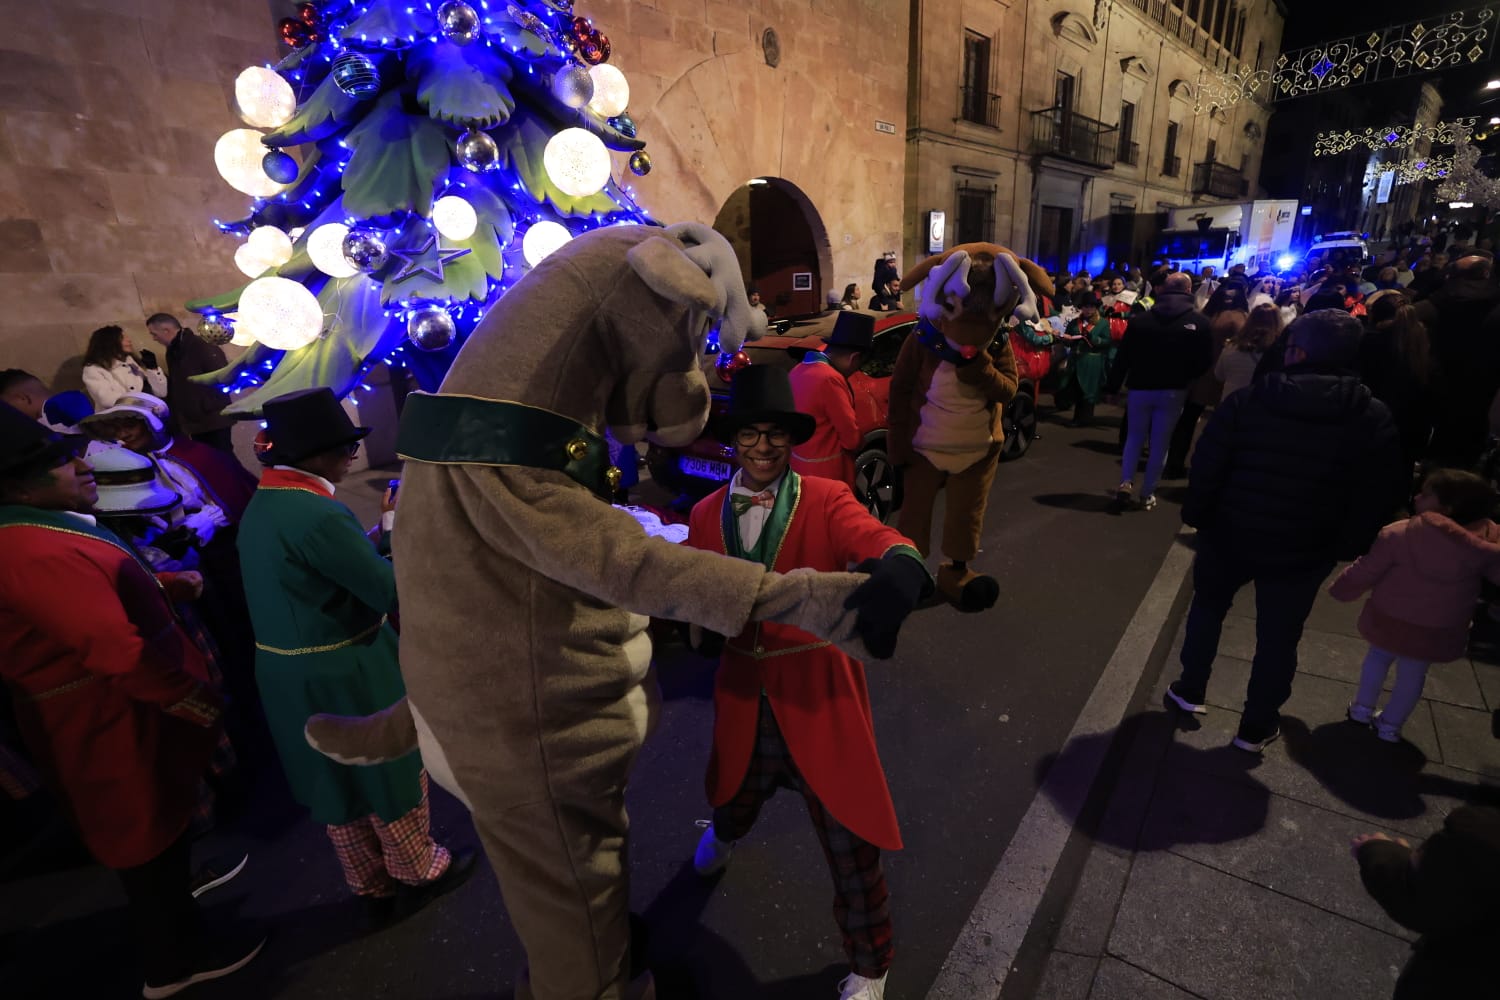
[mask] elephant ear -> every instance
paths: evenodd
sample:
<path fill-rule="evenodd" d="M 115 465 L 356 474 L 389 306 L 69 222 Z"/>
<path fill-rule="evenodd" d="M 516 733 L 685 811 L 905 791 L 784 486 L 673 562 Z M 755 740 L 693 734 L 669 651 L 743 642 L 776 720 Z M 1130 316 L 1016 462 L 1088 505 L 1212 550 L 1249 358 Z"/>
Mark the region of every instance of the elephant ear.
<path fill-rule="evenodd" d="M 698 265 L 717 289 L 719 298 L 717 307 L 710 312 L 722 320 L 719 333 L 719 345 L 724 351 L 736 351 L 747 341 L 757 340 L 766 333 L 766 317 L 763 311 L 750 306 L 738 259 L 728 241 L 711 227 L 698 223 L 682 223 L 667 228 L 666 232 L 684 245 L 686 255 Z"/>
<path fill-rule="evenodd" d="M 997 276 L 995 287 L 995 303 L 997 307 L 1003 307 L 1010 297 L 1012 291 L 1019 297 L 1011 314 L 1021 320 L 1034 321 L 1039 318 L 1037 297 L 1017 258 L 1009 253 L 999 253 L 994 260 Z M 1012 289 L 1003 289 L 1004 283 L 997 279 L 1002 272 L 1008 278 Z"/>
<path fill-rule="evenodd" d="M 635 245 L 626 253 L 627 261 L 638 277 L 654 292 L 669 301 L 685 305 L 694 310 L 705 313 L 713 312 L 719 304 L 718 290 L 705 272 L 684 251 L 683 247 L 676 240 L 666 236 L 654 236 Z"/>

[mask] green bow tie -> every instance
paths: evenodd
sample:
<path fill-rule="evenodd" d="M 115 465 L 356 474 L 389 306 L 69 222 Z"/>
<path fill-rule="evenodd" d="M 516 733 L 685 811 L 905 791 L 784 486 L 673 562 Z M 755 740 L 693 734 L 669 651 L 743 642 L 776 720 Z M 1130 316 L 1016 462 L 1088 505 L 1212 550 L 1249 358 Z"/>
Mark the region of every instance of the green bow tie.
<path fill-rule="evenodd" d="M 767 490 L 755 495 L 733 494 L 729 497 L 734 514 L 737 518 L 753 507 L 762 507 L 768 510 L 774 508 L 775 494 Z"/>

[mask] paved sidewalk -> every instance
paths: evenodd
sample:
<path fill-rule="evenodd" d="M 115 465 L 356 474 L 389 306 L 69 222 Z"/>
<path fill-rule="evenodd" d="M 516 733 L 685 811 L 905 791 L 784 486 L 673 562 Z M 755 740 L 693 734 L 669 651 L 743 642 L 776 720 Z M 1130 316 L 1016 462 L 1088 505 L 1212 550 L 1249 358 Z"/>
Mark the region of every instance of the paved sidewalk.
<path fill-rule="evenodd" d="M 1379 830 L 1416 841 L 1437 830 L 1448 811 L 1467 800 L 1500 803 L 1500 743 L 1490 735 L 1490 710 L 1500 705 L 1500 662 L 1488 623 L 1479 631 L 1470 660 L 1433 668 L 1402 745 L 1387 744 L 1344 718 L 1366 648 L 1354 627 L 1359 608 L 1320 595 L 1300 647 L 1300 667 L 1291 698 L 1283 710 L 1283 737 L 1258 758 L 1231 747 L 1254 649 L 1253 589 L 1246 588 L 1228 619 L 1208 692 L 1209 714 L 1196 718 L 1168 712 L 1161 704 L 1167 683 L 1177 675 L 1182 626 L 1144 706 L 1128 716 L 1114 753 L 1124 755 L 1116 783 L 1099 817 L 1080 820 L 1084 860 L 1070 899 L 1062 885 L 1035 926 L 1002 996 L 1043 1000 L 1262 1000 L 1266 997 L 1371 1000 L 1389 997 L 1413 935 L 1388 919 L 1363 889 L 1347 844 L 1358 833 Z M 1086 749 L 1070 745 L 1061 755 Z"/>

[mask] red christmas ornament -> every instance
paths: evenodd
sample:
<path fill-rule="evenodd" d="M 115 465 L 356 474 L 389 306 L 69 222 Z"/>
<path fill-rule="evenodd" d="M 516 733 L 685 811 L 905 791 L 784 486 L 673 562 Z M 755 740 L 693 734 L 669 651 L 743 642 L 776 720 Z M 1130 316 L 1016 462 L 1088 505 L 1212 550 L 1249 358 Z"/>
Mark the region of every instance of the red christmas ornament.
<path fill-rule="evenodd" d="M 582 58 L 591 65 L 596 65 L 608 60 L 611 50 L 609 39 L 595 30 L 579 47 Z"/>
<path fill-rule="evenodd" d="M 299 19 L 289 17 L 281 20 L 278 25 L 278 31 L 282 41 L 294 48 L 299 48 L 312 41 L 310 28 Z"/>
<path fill-rule="evenodd" d="M 596 33 L 590 19 L 580 16 L 575 16 L 572 20 L 570 26 L 571 36 L 581 44 L 587 42 Z"/>
<path fill-rule="evenodd" d="M 299 17 L 304 24 L 311 28 L 319 27 L 321 22 L 320 14 L 316 4 L 312 2 L 305 2 L 298 4 L 297 10 Z"/>
<path fill-rule="evenodd" d="M 727 384 L 731 384 L 735 373 L 751 365 L 751 360 L 745 352 L 740 351 L 733 354 L 721 354 L 715 365 L 719 377 Z"/>

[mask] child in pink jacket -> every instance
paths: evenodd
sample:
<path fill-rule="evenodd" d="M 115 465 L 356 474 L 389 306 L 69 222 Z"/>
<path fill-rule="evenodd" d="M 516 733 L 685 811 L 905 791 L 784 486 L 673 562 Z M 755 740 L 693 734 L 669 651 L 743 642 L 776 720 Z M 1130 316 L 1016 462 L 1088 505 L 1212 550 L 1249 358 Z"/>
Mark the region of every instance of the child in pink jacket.
<path fill-rule="evenodd" d="M 1416 516 L 1384 527 L 1369 553 L 1345 569 L 1329 588 L 1333 598 L 1350 602 L 1368 590 L 1372 592 L 1357 623 L 1361 634 L 1371 645 L 1364 662 L 1358 690 L 1347 712 L 1351 721 L 1374 725 L 1378 737 L 1389 742 L 1399 742 L 1401 727 L 1419 701 L 1429 665 L 1461 658 L 1466 650 L 1469 625 L 1484 577 L 1500 583 L 1500 526 L 1490 519 L 1497 500 L 1496 492 L 1486 480 L 1467 472 L 1443 469 L 1429 475 L 1415 501 Z M 1391 663 L 1397 665 L 1394 687 L 1383 711 L 1374 711 Z"/>

